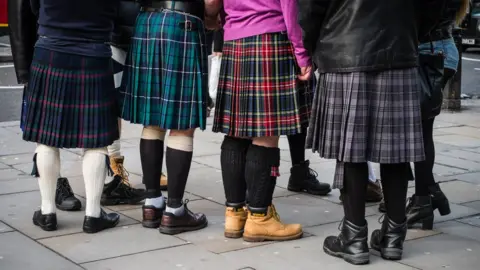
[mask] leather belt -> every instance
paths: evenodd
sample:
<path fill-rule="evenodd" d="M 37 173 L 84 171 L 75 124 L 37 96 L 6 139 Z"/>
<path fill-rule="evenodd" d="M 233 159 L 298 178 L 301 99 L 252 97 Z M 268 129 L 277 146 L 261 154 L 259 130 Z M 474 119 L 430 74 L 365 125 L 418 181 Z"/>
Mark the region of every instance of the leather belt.
<path fill-rule="evenodd" d="M 203 1 L 188 2 L 184 1 L 151 1 L 151 2 L 142 6 L 141 10 L 149 12 L 161 12 L 166 9 L 167 10 L 176 11 L 190 14 L 198 17 L 203 19 L 204 15 L 204 6 Z"/>

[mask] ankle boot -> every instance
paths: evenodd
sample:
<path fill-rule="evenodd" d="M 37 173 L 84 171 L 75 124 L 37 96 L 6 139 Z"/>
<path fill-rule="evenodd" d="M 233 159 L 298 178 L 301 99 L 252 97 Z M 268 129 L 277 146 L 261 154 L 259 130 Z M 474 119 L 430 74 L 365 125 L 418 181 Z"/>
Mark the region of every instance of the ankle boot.
<path fill-rule="evenodd" d="M 341 231 L 339 236 L 329 236 L 325 239 L 323 248 L 325 253 L 336 257 L 343 258 L 345 261 L 355 265 L 359 265 L 368 264 L 369 262 L 368 233 L 368 227 L 366 223 L 364 226 L 358 226 L 344 219 L 341 225 Z"/>
<path fill-rule="evenodd" d="M 409 200 L 406 211 L 407 219 L 407 224 L 410 229 L 413 225 L 417 223 L 422 223 L 422 230 L 431 230 L 433 227 L 434 216 L 433 212 L 431 196 L 427 195 L 428 196 L 419 196 L 413 195 Z"/>
<path fill-rule="evenodd" d="M 248 218 L 247 218 L 243 235 L 243 239 L 248 242 L 262 242 L 267 240 L 272 241 L 284 241 L 298 239 L 302 237 L 303 233 L 302 228 L 300 224 L 286 224 L 282 223 L 278 214 L 274 206 L 272 205 L 267 208 L 252 208 L 248 207 Z"/>
<path fill-rule="evenodd" d="M 442 217 L 451 213 L 449 202 L 447 198 L 440 188 L 439 184 L 435 184 L 428 187 L 428 188 L 432 197 L 432 204 L 433 210 L 438 209 Z"/>
<path fill-rule="evenodd" d="M 371 248 L 375 250 L 380 252 L 382 257 L 387 260 L 399 260 L 402 258 L 403 248 L 403 243 L 404 243 L 407 231 L 407 223 L 397 224 L 392 221 L 385 215 L 381 230 L 376 230 L 372 233 L 371 238 L 370 244 Z"/>
<path fill-rule="evenodd" d="M 245 225 L 247 218 L 247 212 L 245 208 L 245 203 L 237 204 L 227 203 L 226 206 L 227 206 L 225 216 L 225 229 L 224 233 L 225 237 L 230 238 L 241 238 L 243 234 Z"/>

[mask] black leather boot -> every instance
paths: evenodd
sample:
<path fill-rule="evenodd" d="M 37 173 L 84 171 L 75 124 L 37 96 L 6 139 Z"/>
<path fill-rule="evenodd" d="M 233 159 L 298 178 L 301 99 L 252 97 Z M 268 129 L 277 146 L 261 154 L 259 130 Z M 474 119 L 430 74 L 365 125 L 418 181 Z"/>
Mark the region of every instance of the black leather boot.
<path fill-rule="evenodd" d="M 441 216 L 443 216 L 447 215 L 451 213 L 449 202 L 447 198 L 440 188 L 439 184 L 435 184 L 428 187 L 430 193 L 432 197 L 432 204 L 433 210 L 438 209 Z"/>
<path fill-rule="evenodd" d="M 44 230 L 45 231 L 53 231 L 57 229 L 57 218 L 55 213 L 43 215 L 40 210 L 38 210 L 34 212 L 33 218 L 32 220 L 34 225 L 38 226 Z"/>
<path fill-rule="evenodd" d="M 434 216 L 433 212 L 432 201 L 431 196 L 419 196 L 413 195 L 409 200 L 406 211 L 407 220 L 407 224 L 409 228 L 413 227 L 417 223 L 422 223 L 422 230 L 431 230 L 433 227 Z"/>
<path fill-rule="evenodd" d="M 354 224 L 345 219 L 344 220 L 341 225 L 341 232 L 339 236 L 330 236 L 325 239 L 323 248 L 326 253 L 332 256 L 343 258 L 345 261 L 355 265 L 359 265 L 368 264 L 369 262 L 368 233 L 368 229 L 367 224 L 361 227 Z"/>
<path fill-rule="evenodd" d="M 371 248 L 377 251 L 379 251 L 382 257 L 387 260 L 399 260 L 402 258 L 403 248 L 403 243 L 404 243 L 407 231 L 407 227 L 406 222 L 401 224 L 397 224 L 391 221 L 386 215 L 380 230 L 376 230 L 372 233 L 370 243 Z"/>
<path fill-rule="evenodd" d="M 86 233 L 96 233 L 106 229 L 115 227 L 118 223 L 120 218 L 119 214 L 115 213 L 109 213 L 107 214 L 102 208 L 100 215 L 100 217 L 95 217 L 85 216 L 83 226 L 83 231 Z"/>
<path fill-rule="evenodd" d="M 56 191 L 55 201 L 56 205 L 57 208 L 64 211 L 78 211 L 80 210 L 82 205 L 80 200 L 76 198 L 74 194 L 67 178 L 58 178 L 57 182 Z"/>
<path fill-rule="evenodd" d="M 329 184 L 320 182 L 317 178 L 319 174 L 313 170 L 309 166 L 310 164 L 308 160 L 300 164 L 296 165 L 291 168 L 291 173 L 288 184 L 287 189 L 294 192 L 305 192 L 310 194 L 315 195 L 325 196 L 331 192 L 331 188 Z"/>

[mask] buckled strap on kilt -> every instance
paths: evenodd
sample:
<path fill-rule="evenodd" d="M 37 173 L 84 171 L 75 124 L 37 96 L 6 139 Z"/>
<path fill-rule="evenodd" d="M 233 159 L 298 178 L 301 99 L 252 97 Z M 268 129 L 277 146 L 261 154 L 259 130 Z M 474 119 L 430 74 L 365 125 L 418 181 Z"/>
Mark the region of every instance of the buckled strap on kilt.
<path fill-rule="evenodd" d="M 142 6 L 142 11 L 153 12 L 160 12 L 165 9 L 175 11 L 187 13 L 198 17 L 203 19 L 204 15 L 204 6 L 203 1 L 186 2 L 182 1 L 156 1 L 154 0 L 149 3 Z"/>

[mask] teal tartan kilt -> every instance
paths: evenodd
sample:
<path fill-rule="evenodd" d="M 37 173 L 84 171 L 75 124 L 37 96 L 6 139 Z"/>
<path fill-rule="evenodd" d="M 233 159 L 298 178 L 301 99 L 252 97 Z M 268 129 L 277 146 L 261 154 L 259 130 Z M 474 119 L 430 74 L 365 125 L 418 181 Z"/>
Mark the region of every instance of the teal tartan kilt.
<path fill-rule="evenodd" d="M 161 12 L 142 12 L 138 15 L 132 40 L 131 48 L 126 61 L 120 93 L 121 114 L 123 119 L 137 124 L 157 126 L 164 129 L 182 130 L 200 127 L 203 131 L 206 127 L 206 110 L 208 91 L 208 62 L 203 21 L 199 18 L 188 14 L 169 10 L 165 10 Z"/>

